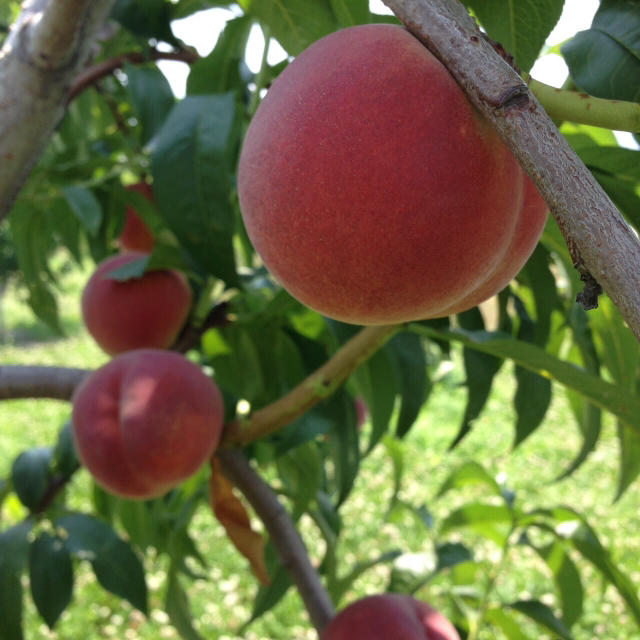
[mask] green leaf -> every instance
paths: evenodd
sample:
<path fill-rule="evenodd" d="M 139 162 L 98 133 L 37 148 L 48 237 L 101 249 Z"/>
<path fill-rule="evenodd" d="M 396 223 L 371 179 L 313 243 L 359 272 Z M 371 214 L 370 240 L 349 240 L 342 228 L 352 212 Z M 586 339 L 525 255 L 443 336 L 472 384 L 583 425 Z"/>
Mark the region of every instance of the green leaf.
<path fill-rule="evenodd" d="M 230 4 L 228 0 L 180 0 L 172 7 L 172 19 L 177 20 L 207 9 L 220 7 L 227 8 Z"/>
<path fill-rule="evenodd" d="M 248 15 L 232 19 L 227 22 L 212 52 L 206 57 L 194 63 L 191 67 L 187 82 L 187 91 L 188 95 L 219 93 L 235 89 L 241 89 L 244 84 L 241 72 L 249 33 L 253 24 L 253 19 Z"/>
<path fill-rule="evenodd" d="M 570 631 L 561 620 L 556 617 L 553 612 L 547 605 L 535 600 L 522 600 L 505 605 L 510 608 L 520 612 L 533 620 L 540 625 L 547 628 L 564 640 L 573 640 L 573 636 L 571 635 Z"/>
<path fill-rule="evenodd" d="M 540 426 L 551 403 L 552 388 L 550 381 L 534 372 L 517 366 L 515 372 L 517 387 L 514 398 L 514 405 L 517 416 L 515 431 L 514 448 L 523 442 L 534 430 Z"/>
<path fill-rule="evenodd" d="M 233 187 L 233 168 L 238 140 L 235 96 L 231 93 L 206 96 L 190 96 L 175 105 L 155 139 L 152 154 L 152 164 L 154 180 L 154 192 L 163 217 L 182 245 L 203 269 L 226 282 L 230 286 L 238 284 L 232 240 L 235 225 L 231 194 Z"/>
<path fill-rule="evenodd" d="M 391 460 L 393 468 L 393 490 L 387 511 L 387 519 L 396 504 L 401 488 L 402 478 L 404 471 L 404 446 L 402 441 L 387 435 L 383 440 L 383 443 L 387 454 Z"/>
<path fill-rule="evenodd" d="M 413 594 L 417 591 L 434 575 L 436 568 L 436 562 L 433 553 L 424 553 L 414 553 L 398 554 L 394 561 L 389 579 L 389 582 L 385 591 L 389 592 Z"/>
<path fill-rule="evenodd" d="M 142 130 L 141 140 L 144 145 L 158 132 L 172 108 L 175 100 L 172 90 L 164 74 L 155 66 L 148 66 L 144 67 L 127 64 L 124 69 L 128 79 L 127 88 L 137 118 L 140 123 Z"/>
<path fill-rule="evenodd" d="M 129 544 L 122 540 L 109 525 L 91 516 L 79 513 L 74 513 L 58 518 L 56 524 L 67 532 L 65 545 L 69 552 L 90 561 L 98 582 L 107 590 L 125 599 L 145 614 L 147 610 L 147 590 L 142 563 Z"/>
<path fill-rule="evenodd" d="M 580 575 L 575 565 L 566 551 L 565 546 L 557 541 L 543 547 L 533 547 L 543 559 L 553 574 L 554 580 L 559 593 L 563 613 L 562 618 L 565 625 L 570 628 L 582 615 L 584 594 Z"/>
<path fill-rule="evenodd" d="M 167 576 L 167 587 L 165 599 L 165 609 L 173 625 L 180 635 L 183 640 L 203 640 L 203 637 L 196 630 L 193 625 L 193 619 L 189 604 L 188 596 L 179 581 L 177 571 L 172 564 Z"/>
<path fill-rule="evenodd" d="M 472 561 L 473 559 L 473 555 L 470 549 L 461 543 L 444 543 L 436 547 L 437 565 L 437 571 L 441 571 L 445 569 L 450 568 L 462 563 Z"/>
<path fill-rule="evenodd" d="M 315 497 L 322 484 L 323 476 L 322 460 L 315 442 L 309 442 L 292 450 L 277 459 L 278 472 L 283 484 L 289 491 L 293 501 L 294 520 L 298 519 L 306 509 L 309 504 Z"/>
<path fill-rule="evenodd" d="M 443 521 L 440 528 L 440 535 L 444 535 L 453 530 L 469 527 L 476 533 L 493 541 L 500 546 L 504 543 L 514 520 L 514 513 L 506 505 L 495 505 L 483 503 L 469 503 L 451 512 Z"/>
<path fill-rule="evenodd" d="M 485 619 L 490 623 L 500 629 L 508 640 L 532 640 L 531 636 L 527 635 L 522 631 L 520 623 L 509 613 L 502 608 L 489 607 L 485 615 Z"/>
<path fill-rule="evenodd" d="M 116 506 L 117 515 L 130 540 L 139 548 L 144 549 L 154 543 L 155 535 L 159 523 L 154 519 L 152 508 L 148 502 L 138 500 L 118 499 Z"/>
<path fill-rule="evenodd" d="M 336 581 L 331 590 L 330 596 L 335 603 L 339 603 L 351 586 L 358 578 L 371 569 L 382 564 L 390 563 L 397 559 L 401 555 L 401 551 L 397 550 L 392 550 L 383 553 L 369 560 L 357 563 L 351 568 L 347 574 Z"/>
<path fill-rule="evenodd" d="M 138 258 L 111 270 L 103 276 L 118 281 L 125 281 L 131 279 L 136 279 L 142 277 L 150 261 L 149 256 Z"/>
<path fill-rule="evenodd" d="M 264 393 L 265 382 L 257 346 L 246 327 L 233 324 L 223 328 L 209 330 L 203 340 L 203 347 L 206 354 L 210 356 L 210 362 L 214 369 L 217 383 L 224 389 L 239 398 L 243 398 L 252 403 Z"/>
<path fill-rule="evenodd" d="M 245 0 L 244 4 L 248 6 L 248 10 L 252 16 L 257 17 L 264 29 L 269 29 L 271 33 L 288 53 L 295 56 L 315 41 L 333 31 L 338 27 L 333 11 L 331 0 L 315 0 L 311 3 L 307 0 Z"/>
<path fill-rule="evenodd" d="M 58 438 L 53 455 L 53 469 L 67 479 L 80 467 L 73 441 L 71 422 L 66 422 L 58 433 Z"/>
<path fill-rule="evenodd" d="M 292 585 L 291 579 L 287 570 L 280 564 L 275 564 L 275 560 L 271 560 L 268 564 L 271 581 L 268 586 L 260 585 L 254 601 L 251 617 L 243 627 L 245 627 L 271 609 L 280 601 Z M 273 547 L 269 543 L 264 551 L 267 559 L 274 554 Z"/>
<path fill-rule="evenodd" d="M 524 71 L 530 70 L 547 38 L 559 19 L 564 5 L 564 0 L 519 0 L 515 2 L 505 2 L 501 0 L 464 0 L 464 4 L 472 8 L 490 37 L 500 43 L 514 57 L 517 64 Z"/>
<path fill-rule="evenodd" d="M 367 453 L 371 451 L 388 429 L 390 420 L 393 412 L 398 384 L 390 355 L 386 350 L 382 349 L 377 352 L 363 365 L 355 372 L 354 377 L 369 409 L 372 428 L 371 434 L 367 448 Z"/>
<path fill-rule="evenodd" d="M 503 358 L 511 358 L 517 364 L 577 391 L 594 404 L 625 420 L 640 434 L 640 398 L 629 396 L 628 392 L 619 386 L 605 381 L 567 362 L 561 360 L 534 345 L 513 338 L 503 333 L 452 331 L 438 331 L 425 325 L 411 325 L 412 329 L 422 334 L 437 338 L 460 342 L 479 351 Z"/>
<path fill-rule="evenodd" d="M 500 486 L 492 476 L 477 462 L 472 461 L 463 464 L 453 471 L 445 480 L 442 484 L 438 492 L 437 497 L 441 497 L 450 490 L 471 486 L 485 486 L 493 495 L 502 496 L 502 491 Z"/>
<path fill-rule="evenodd" d="M 327 446 L 329 450 L 329 456 L 333 466 L 332 485 L 333 491 L 336 495 L 335 501 L 337 506 L 341 505 L 348 496 L 352 488 L 358 473 L 360 462 L 359 437 L 358 433 L 356 412 L 352 397 L 343 390 L 340 390 L 328 399 L 324 405 L 327 416 L 332 420 L 332 426 L 328 434 Z"/>
<path fill-rule="evenodd" d="M 117 0 L 111 12 L 111 17 L 134 34 L 146 38 L 155 38 L 176 45 L 180 44 L 173 34 L 170 25 L 172 17 L 172 4 L 166 0 Z"/>
<path fill-rule="evenodd" d="M 557 507 L 553 509 L 538 509 L 531 512 L 532 523 L 546 530 L 550 530 L 559 538 L 568 542 L 587 560 L 595 567 L 610 584 L 614 586 L 627 605 L 636 622 L 640 624 L 640 601 L 637 595 L 635 586 L 628 576 L 621 571 L 613 561 L 608 550 L 603 547 L 595 532 L 583 516 L 573 509 L 566 507 Z M 551 520 L 552 524 L 539 523 L 534 520 L 539 515 Z"/>
<path fill-rule="evenodd" d="M 91 190 L 84 187 L 74 186 L 68 186 L 63 189 L 64 196 L 71 210 L 87 230 L 91 236 L 96 236 L 102 223 L 103 215 L 102 208 L 98 200 Z"/>
<path fill-rule="evenodd" d="M 22 611 L 23 607 L 21 578 L 21 574 L 27 562 L 28 556 L 28 535 L 33 525 L 32 520 L 27 520 L 0 533 L 0 639 L 5 640 L 23 640 L 22 625 Z"/>
<path fill-rule="evenodd" d="M 0 563 L 0 637 L 3 640 L 23 640 L 24 636 L 22 630 L 22 612 L 23 608 L 22 587 L 20 580 L 20 576 L 14 572 L 8 570 L 4 564 Z"/>
<path fill-rule="evenodd" d="M 36 509 L 40 504 L 46 492 L 51 475 L 51 463 L 53 455 L 52 447 L 39 447 L 22 452 L 14 461 L 12 467 L 12 482 L 14 489 L 20 500 L 25 506 L 32 510 Z"/>
<path fill-rule="evenodd" d="M 340 28 L 348 27 L 360 24 L 371 23 L 371 15 L 369 9 L 369 0 L 330 0 L 330 3 Z"/>
<path fill-rule="evenodd" d="M 394 376 L 396 380 L 401 401 L 400 408 L 395 429 L 395 435 L 401 438 L 406 435 L 418 417 L 421 409 L 431 389 L 431 385 L 427 375 L 427 363 L 423 343 L 420 337 L 408 332 L 399 332 L 383 347 L 389 357 L 394 370 Z"/>
<path fill-rule="evenodd" d="M 23 196 L 16 201 L 9 216 L 11 234 L 19 267 L 29 294 L 28 301 L 36 316 L 57 333 L 62 334 L 62 330 L 60 325 L 56 300 L 51 291 L 49 285 L 54 280 L 47 263 L 47 259 L 54 247 L 49 221 L 45 213 L 36 204 Z"/>
<path fill-rule="evenodd" d="M 70 555 L 63 542 L 59 537 L 55 537 L 46 532 L 42 532 L 30 546 L 29 567 L 31 591 L 36 608 L 51 630 L 71 600 L 73 583 L 73 571 Z"/>
<path fill-rule="evenodd" d="M 635 0 L 603 0 L 595 15 L 590 29 L 579 33 L 562 47 L 562 52 L 569 67 L 572 78 L 581 89 L 595 96 L 619 100 L 640 101 L 640 14 Z"/>
<path fill-rule="evenodd" d="M 460 442 L 471 430 L 474 422 L 479 416 L 489 397 L 494 378 L 501 366 L 503 361 L 490 355 L 484 354 L 472 349 L 463 348 L 463 361 L 465 372 L 465 383 L 468 389 L 468 399 L 461 425 L 455 437 L 450 446 L 451 449 L 455 448 Z M 484 329 L 484 321 L 480 312 L 477 307 L 458 315 L 460 326 L 467 330 L 473 330 Z"/>

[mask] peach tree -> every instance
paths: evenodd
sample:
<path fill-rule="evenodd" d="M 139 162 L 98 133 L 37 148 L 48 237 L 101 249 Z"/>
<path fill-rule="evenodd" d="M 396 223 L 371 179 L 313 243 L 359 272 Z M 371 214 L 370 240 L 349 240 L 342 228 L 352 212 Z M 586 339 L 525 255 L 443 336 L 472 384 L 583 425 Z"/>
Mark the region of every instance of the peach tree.
<path fill-rule="evenodd" d="M 161 572 L 165 614 L 183 639 L 204 638 L 188 604 L 193 581 L 209 579 L 193 520 L 204 509 L 218 520 L 256 578 L 247 630 L 295 587 L 312 626 L 328 640 L 405 631 L 407 637 L 477 638 L 585 637 L 585 593 L 600 582 L 616 592 L 634 631 L 640 628 L 638 589 L 598 533 L 596 523 L 573 504 L 532 504 L 475 459 L 450 466 L 435 496 L 451 502 L 440 517 L 402 492 L 432 471 L 425 461 L 418 478 L 405 472 L 404 441 L 428 422 L 431 398 L 445 382 L 444 367 L 456 363 L 466 391 L 466 405 L 449 443 L 452 450 L 473 432 L 504 369 L 513 380 L 513 447 L 544 427 L 555 394 L 565 394 L 583 445 L 553 475 L 566 479 L 598 449 L 606 416 L 614 421 L 620 454 L 614 498 L 634 490 L 640 469 L 640 166 L 638 148 L 618 146 L 614 131 L 640 132 L 640 8 L 635 0 L 602 0 L 590 27 L 560 47 L 571 74 L 562 89 L 548 87 L 529 75 L 563 9 L 563 0 L 509 3 L 448 0 L 388 0 L 395 15 L 373 13 L 367 0 L 75 0 L 37 0 L 1 6 L 0 105 L 0 292 L 8 281 L 24 296 L 38 320 L 60 334 L 57 259 L 73 270 L 95 262 L 82 304 L 86 328 L 113 361 L 94 372 L 64 366 L 0 365 L 0 400 L 47 398 L 74 404 L 56 440 L 17 453 L 0 482 L 0 640 L 22 639 L 26 597 L 49 628 L 63 630 L 62 612 L 73 609 L 74 574 L 88 562 L 99 585 L 146 615 L 149 609 L 149 574 Z M 380 548 L 373 557 L 344 557 L 340 545 L 354 522 L 343 515 L 367 458 L 380 450 L 392 469 L 387 521 L 410 516 L 423 533 L 429 562 L 420 564 L 406 548 Z M 211 52 L 204 57 L 173 33 L 173 22 L 209 8 L 229 9 L 229 17 Z M 497 576 L 544 573 L 545 590 L 522 594 L 497 588 Z M 157 61 L 173 60 L 189 66 L 185 97 L 177 99 Z M 356 600 L 358 579 L 376 571 L 388 595 Z M 246 64 L 247 42 L 256 28 L 264 35 L 263 61 L 255 74 Z M 398 33 L 399 46 L 346 37 L 365 23 L 369 33 Z M 89 482 L 82 508 L 69 498 L 69 488 Z M 289 57 L 272 65 L 268 53 L 276 41 Z M 429 91 L 433 83 L 447 100 L 433 107 Z M 12 500 L 21 503 L 19 519 L 3 508 Z M 338 51 L 321 43 L 342 41 Z"/>

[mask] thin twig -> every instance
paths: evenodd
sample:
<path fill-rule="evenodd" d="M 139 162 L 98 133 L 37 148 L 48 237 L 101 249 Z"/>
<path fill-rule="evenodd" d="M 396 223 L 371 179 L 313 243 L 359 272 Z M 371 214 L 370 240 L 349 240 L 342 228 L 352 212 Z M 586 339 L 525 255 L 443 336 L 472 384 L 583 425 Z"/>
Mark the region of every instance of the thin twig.
<path fill-rule="evenodd" d="M 264 524 L 279 555 L 281 561 L 299 592 L 315 628 L 321 632 L 334 615 L 334 608 L 330 598 L 309 558 L 307 550 L 291 518 L 273 491 L 253 469 L 244 455 L 238 450 L 227 450 L 217 454 L 224 472 L 238 489 L 243 493 Z"/>
<path fill-rule="evenodd" d="M 103 78 L 111 74 L 117 69 L 121 68 L 127 62 L 134 64 L 143 64 L 150 61 L 165 60 L 181 61 L 190 64 L 195 62 L 201 58 L 194 50 L 188 49 L 172 52 L 162 52 L 155 49 L 151 49 L 147 52 L 135 52 L 125 53 L 114 57 L 88 68 L 77 76 L 69 92 L 68 99 L 69 103 L 87 88 L 94 85 Z"/>
<path fill-rule="evenodd" d="M 512 151 L 545 199 L 569 247 L 573 248 L 572 257 L 582 276 L 594 286 L 601 285 L 617 307 L 635 335 L 640 341 L 640 243 L 610 199 L 555 126 L 522 79 L 501 57 L 484 37 L 459 0 L 384 0 L 404 24 L 445 65 L 474 105 L 494 126 L 497 132 Z"/>

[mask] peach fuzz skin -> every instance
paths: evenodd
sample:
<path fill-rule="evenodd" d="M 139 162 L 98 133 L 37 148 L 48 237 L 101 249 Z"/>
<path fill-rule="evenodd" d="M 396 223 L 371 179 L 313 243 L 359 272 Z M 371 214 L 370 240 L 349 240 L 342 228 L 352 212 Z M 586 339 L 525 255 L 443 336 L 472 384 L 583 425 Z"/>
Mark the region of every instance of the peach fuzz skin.
<path fill-rule="evenodd" d="M 126 251 L 137 251 L 145 253 L 150 253 L 154 245 L 154 238 L 152 233 L 148 226 L 136 211 L 131 206 L 127 206 L 125 213 L 125 223 L 121 234 L 118 240 L 118 244 L 121 250 Z M 144 182 L 140 182 L 127 187 L 128 190 L 135 191 L 143 195 L 152 202 L 154 201 L 153 191 L 150 185 Z"/>
<path fill-rule="evenodd" d="M 441 316 L 465 310 L 500 291 L 517 273 L 534 249 L 547 216 L 546 207 L 516 160 L 491 127 L 471 105 L 444 66 L 409 32 L 396 25 L 366 25 L 340 30 L 321 39 L 299 55 L 274 82 L 253 118 L 245 139 L 239 165 L 238 190 L 244 222 L 254 247 L 275 278 L 296 298 L 324 315 L 355 324 L 388 324 Z"/>
<path fill-rule="evenodd" d="M 119 282 L 108 276 L 114 269 L 144 257 L 143 253 L 129 252 L 106 259 L 98 267 L 85 286 L 82 298 L 82 311 L 84 322 L 89 332 L 104 351 L 112 355 L 139 348 L 170 348 L 188 316 L 192 301 L 192 294 L 186 278 L 179 272 L 172 270 L 148 271 L 141 277 Z"/>
<path fill-rule="evenodd" d="M 336 615 L 322 633 L 320 640 L 460 640 L 459 634 L 449 620 L 431 606 L 408 595 L 394 594 L 380 594 L 363 598 L 348 606 Z"/>
<path fill-rule="evenodd" d="M 217 386 L 195 365 L 178 353 L 159 350 L 136 350 L 118 356 L 89 375 L 76 390 L 73 399 L 72 428 L 75 446 L 81 460 L 100 485 L 112 493 L 129 498 L 146 499 L 162 495 L 195 473 L 212 454 L 219 440 L 223 424 L 223 401 Z"/>

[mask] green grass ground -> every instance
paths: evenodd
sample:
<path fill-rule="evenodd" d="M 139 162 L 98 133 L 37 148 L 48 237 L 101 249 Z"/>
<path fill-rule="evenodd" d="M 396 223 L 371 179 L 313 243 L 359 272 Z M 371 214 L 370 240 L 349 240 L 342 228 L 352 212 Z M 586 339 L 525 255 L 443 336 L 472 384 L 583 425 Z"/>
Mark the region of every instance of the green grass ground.
<path fill-rule="evenodd" d="M 470 435 L 452 452 L 447 451 L 465 407 L 465 393 L 458 367 L 436 389 L 404 444 L 405 473 L 400 498 L 414 505 L 426 505 L 438 522 L 461 499 L 478 493 L 450 494 L 444 499 L 435 499 L 439 486 L 453 468 L 472 459 L 481 462 L 493 476 L 500 474 L 523 507 L 549 507 L 560 504 L 570 505 L 585 514 L 605 544 L 611 547 L 614 560 L 638 585 L 640 581 L 640 517 L 636 484 L 614 505 L 618 451 L 613 421 L 608 419 L 598 449 L 573 476 L 559 483 L 552 480 L 567 465 L 579 449 L 580 439 L 561 389 L 557 389 L 545 424 L 513 452 L 511 448 L 514 413 L 510 403 L 514 387 L 508 366 L 499 375 L 489 403 Z M 83 564 L 77 566 L 73 602 L 51 633 L 38 617 L 28 595 L 25 599 L 27 638 L 66 640 L 109 638 L 143 639 L 178 638 L 162 608 L 163 562 L 146 559 L 152 604 L 148 619 L 97 586 L 91 572 Z M 339 554 L 346 566 L 394 548 L 419 553 L 432 549 L 434 533 L 408 514 L 384 522 L 393 483 L 393 467 L 381 445 L 365 460 L 354 491 L 342 509 L 345 531 Z M 207 509 L 201 508 L 193 523 L 194 536 L 207 561 L 209 579 L 186 584 L 199 631 L 207 638 L 225 639 L 240 638 L 234 633 L 248 617 L 256 587 L 244 560 L 236 553 Z M 82 328 L 79 316 L 79 293 L 88 274 L 72 270 L 64 277 L 59 304 L 67 337 L 60 339 L 36 322 L 16 291 L 10 288 L 2 303 L 9 340 L 0 345 L 0 364 L 52 364 L 95 368 L 107 359 Z M 53 443 L 58 429 L 69 417 L 69 404 L 43 400 L 16 400 L 0 404 L 0 478 L 6 475 L 15 456 L 26 447 Z M 640 638 L 640 634 L 614 589 L 605 585 L 589 567 L 581 563 L 586 594 L 584 619 L 573 629 L 576 640 Z M 527 597 L 539 597 L 553 604 L 549 578 L 540 564 L 523 547 L 510 551 L 495 587 L 495 600 L 506 602 Z M 297 593 L 290 591 L 278 606 L 254 624 L 242 637 L 252 639 L 314 638 Z M 356 580 L 346 600 L 384 589 L 389 577 L 389 565 L 380 565 Z M 89 479 L 85 471 L 76 474 L 69 496 L 75 507 L 88 507 Z M 25 515 L 16 498 L 8 499 L 0 512 L 0 529 Z M 311 522 L 302 519 L 302 530 L 314 559 L 320 558 L 322 544 Z M 444 578 L 418 594 L 437 603 L 448 582 Z M 477 553 L 493 560 L 499 550 L 485 545 Z M 497 636 L 487 632 L 478 637 L 488 640 Z"/>

